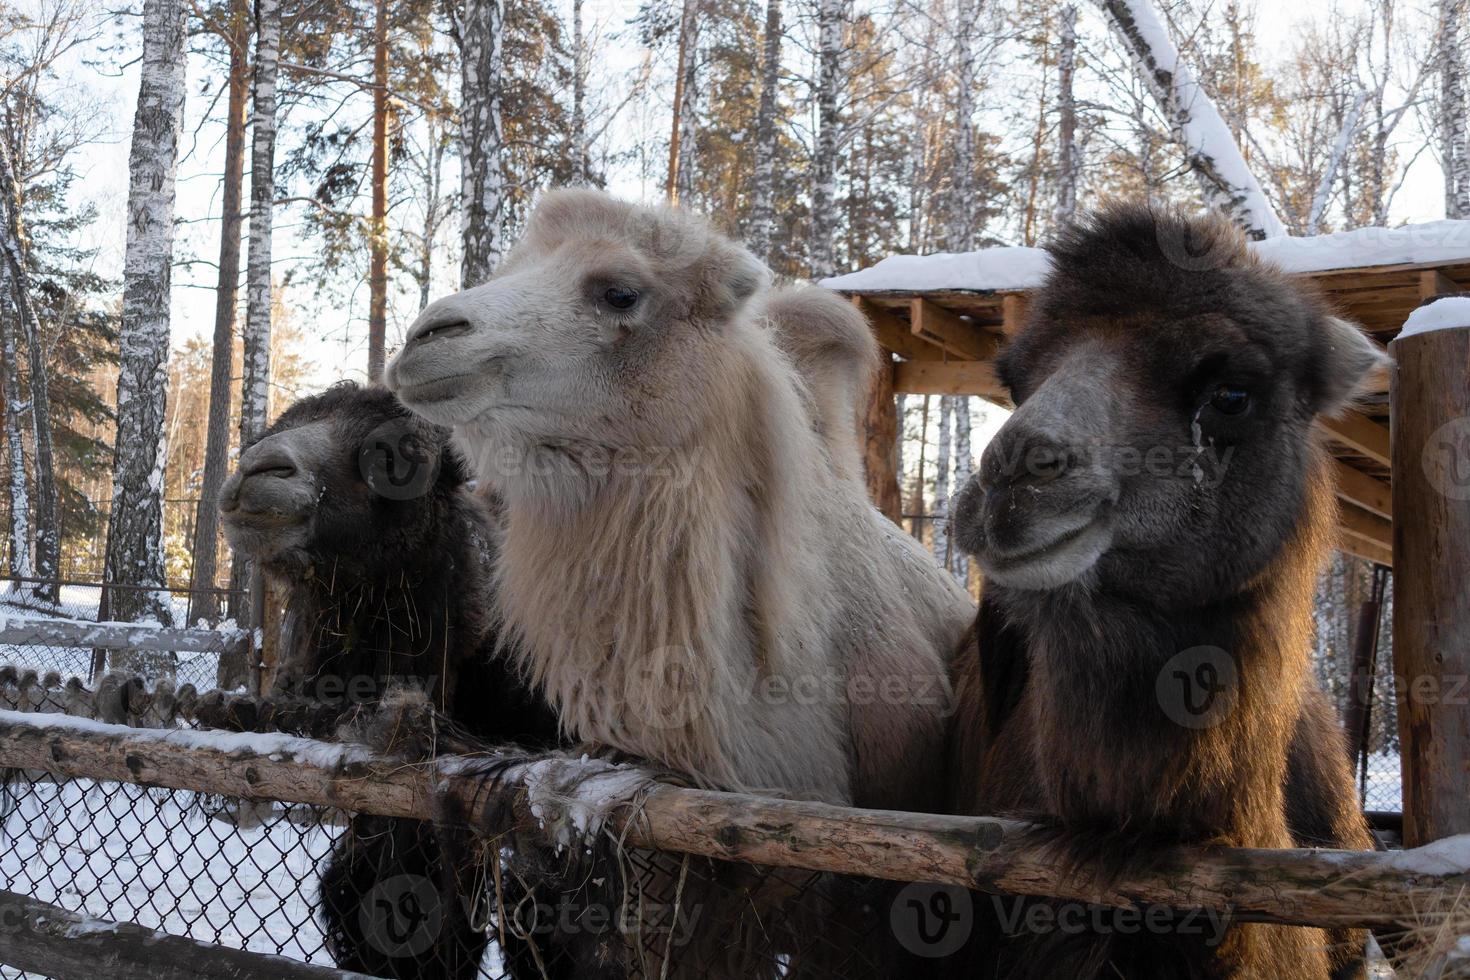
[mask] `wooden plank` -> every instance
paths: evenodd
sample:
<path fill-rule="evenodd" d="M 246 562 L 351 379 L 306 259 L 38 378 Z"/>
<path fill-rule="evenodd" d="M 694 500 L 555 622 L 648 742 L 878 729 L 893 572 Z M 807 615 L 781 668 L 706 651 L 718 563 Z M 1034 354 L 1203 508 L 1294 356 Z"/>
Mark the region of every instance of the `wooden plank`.
<path fill-rule="evenodd" d="M 250 643 L 250 631 L 165 628 L 159 626 L 109 622 L 101 623 L 64 619 L 24 619 L 11 616 L 0 622 L 0 645 L 26 645 L 178 652 L 214 652 L 236 651 Z"/>
<path fill-rule="evenodd" d="M 900 435 L 900 424 L 897 413 L 893 383 L 894 373 L 891 358 L 887 354 L 876 372 L 868 396 L 863 424 L 864 438 L 864 477 L 870 499 L 880 512 L 898 525 L 903 520 L 898 468 L 898 450 Z"/>
<path fill-rule="evenodd" d="M 861 296 L 853 296 L 850 301 L 868 320 L 872 328 L 874 335 L 881 347 L 904 358 L 919 360 L 943 360 L 946 356 L 945 350 L 912 333 L 907 323 L 889 310 Z"/>
<path fill-rule="evenodd" d="M 930 882 L 1010 894 L 1037 895 L 1132 909 L 1148 905 L 1227 912 L 1233 920 L 1297 925 L 1391 927 L 1420 923 L 1450 907 L 1470 885 L 1470 861 L 1450 850 L 1431 854 L 1161 846 L 1151 856 L 1153 869 L 1102 873 L 1102 869 L 1058 863 L 1053 843 L 1036 837 L 1036 826 L 1007 819 L 880 811 L 677 787 L 630 766 L 574 757 L 443 756 L 420 764 L 289 736 L 163 733 L 52 716 L 39 725 L 32 715 L 0 711 L 0 765 L 41 770 L 62 778 L 87 778 L 327 806 L 384 816 L 438 819 L 446 812 L 463 812 L 468 826 L 492 833 L 512 822 L 524 827 L 580 827 L 588 834 L 611 833 L 628 845 L 757 864 L 913 882 Z"/>
<path fill-rule="evenodd" d="M 1336 544 L 1336 549 L 1346 554 L 1352 555 L 1374 563 L 1392 567 L 1392 553 L 1391 549 L 1344 532 L 1339 534 Z"/>
<path fill-rule="evenodd" d="M 1366 511 L 1355 505 L 1345 502 L 1340 504 L 1339 513 L 1339 525 L 1343 532 L 1387 548 L 1392 548 L 1392 523 L 1380 516 Z"/>
<path fill-rule="evenodd" d="M 916 297 L 910 303 L 910 329 L 914 335 L 942 348 L 953 356 L 970 360 L 987 360 L 994 357 L 999 347 L 997 338 L 928 299 Z"/>
<path fill-rule="evenodd" d="M 1403 762 L 1404 837 L 1411 846 L 1470 831 L 1470 698 L 1465 679 L 1470 676 L 1470 512 L 1470 389 L 1464 381 L 1470 370 L 1470 328 L 1469 324 L 1399 339 L 1391 346 L 1396 364 L 1392 396 L 1393 428 L 1394 506 L 1401 519 L 1394 522 L 1395 580 L 1394 653 L 1400 703 L 1398 716 Z"/>
<path fill-rule="evenodd" d="M 1006 337 L 1011 337 L 1017 334 L 1024 325 L 1030 310 L 1030 296 L 1025 293 L 1008 293 L 1002 295 L 1002 331 Z"/>
<path fill-rule="evenodd" d="M 1419 274 L 1419 294 L 1422 301 L 1442 295 L 1454 293 L 1460 291 L 1458 285 L 1441 271 L 1437 269 L 1426 269 Z"/>
<path fill-rule="evenodd" d="M 910 394 L 947 394 L 974 395 L 1009 404 L 1009 394 L 996 376 L 993 362 L 981 361 L 919 362 L 898 362 L 894 368 L 894 392 Z"/>
<path fill-rule="evenodd" d="M 1332 464 L 1336 483 L 1336 492 L 1339 498 L 1386 519 L 1392 520 L 1392 492 L 1389 485 L 1338 460 L 1333 460 Z"/>
<path fill-rule="evenodd" d="M 1318 423 L 1334 441 L 1384 466 L 1390 466 L 1390 436 L 1388 428 L 1377 423 L 1357 412 L 1349 411 L 1336 418 L 1319 418 Z"/>
<path fill-rule="evenodd" d="M 9 891 L 0 891 L 0 963 L 55 980 L 200 980 L 373 980 L 366 975 L 308 963 L 273 954 L 255 953 L 160 932 L 127 922 L 106 922 Z"/>

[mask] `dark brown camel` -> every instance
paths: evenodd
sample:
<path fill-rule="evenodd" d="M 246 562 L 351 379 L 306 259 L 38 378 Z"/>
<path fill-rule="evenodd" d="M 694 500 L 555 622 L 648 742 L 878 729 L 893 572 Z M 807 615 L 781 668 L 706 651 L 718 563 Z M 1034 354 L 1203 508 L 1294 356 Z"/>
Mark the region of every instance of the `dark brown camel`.
<path fill-rule="evenodd" d="M 957 812 L 1024 815 L 1051 827 L 1061 859 L 1113 871 L 1146 864 L 1151 850 L 1174 841 L 1282 848 L 1308 842 L 1367 849 L 1372 843 L 1357 807 L 1342 734 L 1309 669 L 1312 597 L 1318 571 L 1332 544 L 1335 506 L 1326 459 L 1312 427 L 1316 416 L 1340 410 L 1381 355 L 1356 328 L 1332 317 L 1318 296 L 1252 257 L 1238 234 L 1222 222 L 1120 204 L 1089 218 L 1051 247 L 1055 264 L 1025 327 L 1004 351 L 998 368 L 1018 404 L 954 506 L 955 538 L 987 574 L 976 636 L 956 664 L 959 709 L 950 750 Z M 956 969 L 966 977 L 1321 978 L 1360 972 L 1363 934 L 1158 916 L 1140 931 L 1105 912 L 1055 921 L 1085 922 L 1081 928 L 1016 929 L 1015 901 L 981 895 L 981 927 Z"/>

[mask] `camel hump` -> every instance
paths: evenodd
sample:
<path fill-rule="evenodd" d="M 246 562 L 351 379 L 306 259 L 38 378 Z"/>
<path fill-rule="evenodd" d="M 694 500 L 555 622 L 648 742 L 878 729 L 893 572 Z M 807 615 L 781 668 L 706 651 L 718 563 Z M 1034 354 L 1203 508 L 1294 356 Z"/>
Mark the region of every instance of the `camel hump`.
<path fill-rule="evenodd" d="M 766 299 L 764 311 L 773 328 L 777 345 L 789 356 L 809 390 L 814 424 L 838 470 L 845 476 L 861 478 L 861 456 L 857 438 L 859 416 L 879 359 L 879 350 L 865 317 L 842 296 L 817 286 L 791 286 L 772 290 Z"/>

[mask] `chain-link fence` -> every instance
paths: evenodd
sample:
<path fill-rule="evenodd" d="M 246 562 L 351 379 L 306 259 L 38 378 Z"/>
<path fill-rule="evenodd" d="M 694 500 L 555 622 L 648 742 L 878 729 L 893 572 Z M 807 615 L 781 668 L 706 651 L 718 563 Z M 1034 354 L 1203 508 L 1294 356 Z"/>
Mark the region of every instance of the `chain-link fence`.
<path fill-rule="evenodd" d="M 202 690 L 216 685 L 220 656 L 230 647 L 231 612 L 245 609 L 246 594 L 225 589 L 166 589 L 161 594 L 179 626 L 188 623 L 192 600 L 206 594 L 222 612 L 189 624 L 205 630 L 220 630 L 218 645 L 204 644 L 205 650 L 151 651 L 149 656 L 133 655 L 131 663 L 123 663 L 130 655 L 125 651 L 109 655 L 105 649 L 54 642 L 0 642 L 0 663 L 43 674 L 54 673 L 63 678 L 91 679 L 110 667 L 122 667 L 154 677 L 168 676 L 178 684 L 191 684 Z M 29 621 L 65 620 L 92 624 L 106 620 L 104 593 L 137 587 L 81 581 L 64 581 L 0 577 L 0 626 L 9 627 L 9 632 L 24 635 L 21 625 Z"/>
<path fill-rule="evenodd" d="M 642 849 L 616 848 L 597 865 L 536 839 L 484 846 L 465 833 L 457 857 L 447 853 L 454 836 L 420 821 L 360 815 L 298 803 L 262 803 L 192 792 L 10 770 L 0 793 L 0 888 L 100 920 L 129 922 L 196 940 L 390 977 L 462 979 L 640 977 L 675 977 L 781 975 L 823 978 L 883 977 L 906 940 L 891 931 L 888 913 L 892 885 L 787 869 L 759 868 Z M 135 726 L 193 730 L 243 716 L 229 702 L 255 706 L 263 701 L 108 675 L 94 688 L 0 666 L 0 708 L 94 717 Z M 0 966 L 0 978 L 39 977 Z M 266 727 L 270 713 L 253 709 L 248 717 Z"/>

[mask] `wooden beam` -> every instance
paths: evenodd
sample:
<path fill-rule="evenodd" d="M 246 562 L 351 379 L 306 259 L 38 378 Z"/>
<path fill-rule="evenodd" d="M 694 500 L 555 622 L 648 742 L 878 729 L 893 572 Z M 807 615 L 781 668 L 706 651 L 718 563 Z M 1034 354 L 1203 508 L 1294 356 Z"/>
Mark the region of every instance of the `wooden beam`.
<path fill-rule="evenodd" d="M 1340 532 L 1336 544 L 1336 549 L 1346 554 L 1352 555 L 1374 563 L 1392 567 L 1392 553 L 1391 549 L 1345 532 Z"/>
<path fill-rule="evenodd" d="M 901 435 L 893 385 L 894 374 L 891 356 L 885 353 L 881 364 L 874 377 L 868 396 L 863 422 L 864 446 L 863 463 L 865 481 L 870 499 L 880 512 L 898 525 L 903 520 L 898 468 L 898 448 Z"/>
<path fill-rule="evenodd" d="M 1336 418 L 1319 417 L 1318 423 L 1334 441 L 1384 466 L 1390 466 L 1390 434 L 1388 428 L 1357 412 L 1349 411 Z"/>
<path fill-rule="evenodd" d="M 1400 679 L 1398 716 L 1403 762 L 1405 844 L 1417 845 L 1470 831 L 1470 702 L 1465 685 L 1470 673 L 1470 511 L 1470 389 L 1464 381 L 1470 366 L 1470 327 L 1469 323 L 1396 340 L 1391 347 L 1396 365 L 1392 392 L 1394 487 L 1394 549 L 1396 557 L 1393 625 L 1395 673 Z"/>
<path fill-rule="evenodd" d="M 1015 336 L 1024 325 L 1029 314 L 1031 301 L 1029 295 L 1024 293 L 1007 293 L 1002 295 L 1002 332 L 1007 338 Z"/>
<path fill-rule="evenodd" d="M 427 820 L 458 811 L 472 828 L 504 828 L 508 815 L 529 832 L 539 826 L 576 847 L 575 833 L 607 833 L 625 844 L 752 864 L 959 886 L 1006 894 L 1037 895 L 1131 909 L 1149 906 L 1220 911 L 1236 921 L 1325 926 L 1394 928 L 1437 920 L 1470 886 L 1470 862 L 1456 851 L 1379 853 L 1307 849 L 1276 850 L 1217 847 L 1161 847 L 1151 854 L 1151 869 L 1112 873 L 1057 862 L 1053 844 L 1036 838 L 1035 826 L 1007 819 L 880 811 L 678 787 L 633 767 L 571 756 L 445 756 L 415 765 L 364 750 L 281 736 L 143 730 L 67 718 L 0 712 L 0 766 L 42 770 L 61 778 L 83 778 L 335 807 L 355 812 Z"/>
<path fill-rule="evenodd" d="M 1336 485 L 1336 493 L 1340 499 L 1386 519 L 1392 520 L 1392 491 L 1389 485 L 1339 460 L 1333 460 L 1332 464 Z"/>
<path fill-rule="evenodd" d="M 853 296 L 850 301 L 868 320 L 881 347 L 906 359 L 919 360 L 943 360 L 946 356 L 946 350 L 912 334 L 908 324 L 889 310 L 874 303 L 861 296 Z"/>
<path fill-rule="evenodd" d="M 248 630 L 224 630 L 169 628 L 153 625 L 110 623 L 63 619 L 30 619 L 13 617 L 0 619 L 0 645 L 125 649 L 152 651 L 217 653 L 249 648 L 252 636 Z"/>
<path fill-rule="evenodd" d="M 923 297 L 916 297 L 910 303 L 910 329 L 914 335 L 942 348 L 952 356 L 969 360 L 989 360 L 995 356 L 999 345 L 998 338 Z"/>
<path fill-rule="evenodd" d="M 1419 277 L 1419 290 L 1421 300 L 1431 299 L 1438 296 L 1459 292 L 1460 286 L 1438 269 L 1427 269 L 1420 272 Z"/>
<path fill-rule="evenodd" d="M 0 891 L 0 963 L 55 980 L 194 980 L 198 978 L 229 978 L 233 980 L 373 980 L 363 974 L 316 965 L 274 954 L 257 953 L 152 930 L 133 923 L 103 921 L 9 891 Z"/>
<path fill-rule="evenodd" d="M 993 363 L 984 361 L 966 361 L 932 362 L 905 361 L 894 364 L 894 389 L 895 393 L 953 395 L 976 395 L 1007 404 L 1009 400 L 1008 393 L 996 376 Z"/>
<path fill-rule="evenodd" d="M 1346 550 L 1385 565 L 1392 566 L 1393 535 L 1391 522 L 1344 501 L 1339 508 L 1339 528 L 1343 542 L 1340 550 Z"/>

